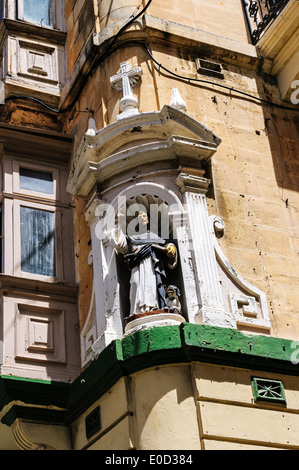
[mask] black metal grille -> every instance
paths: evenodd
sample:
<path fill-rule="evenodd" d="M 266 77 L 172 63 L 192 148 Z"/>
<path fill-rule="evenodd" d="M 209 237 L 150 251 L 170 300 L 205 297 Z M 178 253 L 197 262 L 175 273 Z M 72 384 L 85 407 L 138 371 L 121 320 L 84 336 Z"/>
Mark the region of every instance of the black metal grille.
<path fill-rule="evenodd" d="M 288 2 L 290 0 L 242 0 L 245 11 L 252 40 L 252 44 L 256 44 L 266 29 L 277 17 Z"/>

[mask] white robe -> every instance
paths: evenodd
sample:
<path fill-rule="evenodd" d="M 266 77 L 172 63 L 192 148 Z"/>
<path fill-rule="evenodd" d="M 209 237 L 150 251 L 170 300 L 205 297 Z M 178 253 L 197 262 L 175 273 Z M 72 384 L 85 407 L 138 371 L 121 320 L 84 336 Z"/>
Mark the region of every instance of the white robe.
<path fill-rule="evenodd" d="M 150 310 L 154 308 L 159 308 L 156 280 L 152 259 L 150 255 L 145 258 L 136 266 L 131 270 L 130 287 L 130 315 L 137 313 L 142 313 Z M 121 230 L 116 228 L 111 233 L 110 241 L 113 247 L 120 253 L 124 255 L 129 252 L 129 248 L 126 236 L 124 234 Z M 134 253 L 136 253 L 144 246 L 142 245 L 133 245 Z"/>

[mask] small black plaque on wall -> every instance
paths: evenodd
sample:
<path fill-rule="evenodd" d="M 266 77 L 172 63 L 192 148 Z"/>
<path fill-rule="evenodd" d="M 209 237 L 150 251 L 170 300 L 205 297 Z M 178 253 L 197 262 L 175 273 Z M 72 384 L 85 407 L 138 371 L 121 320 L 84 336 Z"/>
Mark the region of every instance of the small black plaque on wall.
<path fill-rule="evenodd" d="M 85 421 L 86 436 L 88 440 L 90 438 L 99 431 L 100 431 L 101 427 L 100 416 L 100 407 L 96 407 L 93 411 L 86 416 Z"/>

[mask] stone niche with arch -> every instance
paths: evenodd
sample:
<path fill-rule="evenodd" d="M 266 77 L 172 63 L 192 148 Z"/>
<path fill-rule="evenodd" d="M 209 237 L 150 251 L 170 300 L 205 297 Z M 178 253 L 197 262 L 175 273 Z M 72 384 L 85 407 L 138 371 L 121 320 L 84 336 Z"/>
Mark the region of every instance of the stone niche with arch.
<path fill-rule="evenodd" d="M 130 311 L 130 301 L 128 293 L 130 292 L 130 273 L 122 255 L 115 253 L 116 259 L 117 279 L 120 290 L 120 306 L 125 332 L 144 327 L 145 324 L 157 325 L 177 323 L 187 319 L 188 306 L 187 306 L 184 280 L 186 272 L 189 268 L 188 263 L 188 257 L 182 255 L 186 252 L 185 247 L 188 237 L 187 228 L 183 217 L 184 213 L 182 203 L 175 193 L 162 185 L 154 182 L 142 182 L 131 185 L 121 192 L 111 203 L 111 218 L 104 222 L 108 225 L 103 227 L 100 223 L 97 229 L 102 232 L 95 235 L 99 237 L 104 233 L 103 243 L 107 250 L 111 251 L 110 234 L 114 227 L 114 220 L 120 208 L 126 214 L 123 232 L 129 236 L 131 232 L 138 235 L 138 212 L 144 212 L 148 217 L 148 230 L 164 242 L 160 246 L 161 256 L 168 286 L 175 286 L 179 295 L 179 304 L 176 308 L 159 306 L 152 310 L 144 313 Z M 168 263 L 162 247 L 170 244 L 174 245 L 176 252 L 174 263 Z M 116 291 L 117 287 L 111 284 L 112 290 Z"/>
<path fill-rule="evenodd" d="M 86 219 L 91 229 L 92 247 L 88 261 L 93 267 L 93 293 L 88 315 L 81 333 L 81 350 L 83 366 L 98 355 L 112 340 L 119 339 L 140 329 L 187 322 L 233 328 L 269 334 L 271 328 L 265 294 L 237 274 L 220 248 L 217 237 L 223 230 L 223 221 L 216 215 L 208 213 L 206 194 L 211 183 L 205 171 L 222 140 L 211 131 L 176 106 L 165 105 L 160 112 L 139 113 L 120 119 L 97 132 L 92 121 L 77 150 L 67 190 L 75 197 L 82 197 L 88 200 Z M 177 256 L 177 266 L 168 271 L 167 283 L 177 286 L 180 292 L 180 310 L 149 311 L 133 318 L 130 314 L 130 276 L 126 265 L 111 242 L 111 232 L 115 226 L 116 217 L 121 206 L 127 215 L 126 224 L 136 217 L 136 212 L 129 213 L 136 205 L 143 207 L 150 213 L 156 210 L 156 230 L 161 237 L 175 245 Z M 163 222 L 169 233 L 167 238 L 161 233 Z"/>

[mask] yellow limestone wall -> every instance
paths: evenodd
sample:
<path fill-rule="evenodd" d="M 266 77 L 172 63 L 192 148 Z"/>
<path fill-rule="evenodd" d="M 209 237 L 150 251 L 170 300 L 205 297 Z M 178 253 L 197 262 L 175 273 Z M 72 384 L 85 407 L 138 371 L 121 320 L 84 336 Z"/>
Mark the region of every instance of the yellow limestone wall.
<path fill-rule="evenodd" d="M 194 363 L 190 365 L 173 365 L 147 369 L 119 382 L 74 423 L 72 430 L 74 449 L 105 450 L 124 450 L 134 448 L 138 450 L 253 450 L 294 449 L 298 448 L 299 402 L 299 390 L 297 378 L 275 375 L 275 379 L 283 381 L 288 406 L 266 403 L 255 404 L 251 387 L 251 375 L 259 376 L 260 372 L 208 364 Z M 85 418 L 95 406 L 100 406 L 102 429 L 90 439 L 86 440 L 85 429 Z M 264 378 L 272 378 L 271 374 L 263 373 Z"/>
<path fill-rule="evenodd" d="M 215 0 L 211 1 L 205 0 L 170 0 L 167 2 L 152 2 L 147 11 L 148 14 L 161 19 L 187 25 L 191 27 L 207 31 L 213 32 L 220 36 L 223 36 L 240 41 L 248 42 L 248 38 L 247 29 L 244 22 L 239 28 L 232 28 L 233 24 L 239 23 L 243 15 L 242 4 L 237 0 L 231 0 L 223 1 Z M 99 10 L 100 26 L 101 30 L 113 23 L 130 17 L 132 13 L 136 14 L 140 5 L 144 6 L 148 1 L 139 2 L 141 0 L 118 0 L 111 3 L 104 0 L 99 0 Z"/>
<path fill-rule="evenodd" d="M 178 80 L 154 66 L 143 47 L 136 45 L 123 47 L 110 54 L 89 79 L 71 117 L 65 124 L 65 131 L 74 134 L 76 149 L 87 129 L 89 114 L 83 111 L 92 110 L 98 130 L 116 120 L 121 93 L 110 88 L 109 78 L 117 72 L 122 61 L 143 67 L 141 85 L 134 88 L 142 112 L 159 110 L 171 101 L 171 88 L 178 88 L 187 106 L 187 112 L 218 135 L 223 140 L 212 160 L 213 193 L 208 199 L 209 212 L 223 217 L 226 226 L 224 236 L 219 242 L 228 259 L 240 275 L 266 293 L 272 326 L 271 334 L 278 337 L 299 340 L 298 308 L 299 302 L 299 224 L 298 167 L 299 118 L 298 113 L 263 104 L 210 84 L 190 83 L 186 80 Z M 298 431 L 298 379 L 263 372 L 261 377 L 283 379 L 288 406 L 254 403 L 250 380 L 255 371 L 195 363 L 191 366 L 176 365 L 145 370 L 119 382 L 75 422 L 72 428 L 74 449 L 252 449 L 298 448 Z M 195 60 L 200 49 L 196 47 L 196 36 L 210 40 L 204 56 L 223 65 L 224 80 L 211 79 L 215 84 L 220 83 L 265 99 L 280 102 L 279 90 L 273 78 L 262 75 L 258 67 L 256 50 L 249 43 L 241 2 L 237 0 L 222 1 L 174 0 L 166 3 L 153 0 L 147 14 L 163 20 L 164 30 L 159 41 L 149 41 L 155 59 L 169 69 L 185 77 L 207 78 L 196 73 Z M 102 32 L 114 23 L 122 26 L 139 5 L 138 1 L 75 2 L 68 0 L 66 6 L 68 29 L 68 74 L 72 74 L 91 33 Z M 76 224 L 75 235 L 77 254 L 77 277 L 80 281 L 80 324 L 84 323 L 92 285 L 90 272 L 86 274 L 86 260 L 90 250 L 88 229 L 84 216 L 84 201 L 75 201 Z M 85 417 L 99 403 L 101 410 L 102 429 L 88 442 L 85 435 Z M 94 7 L 94 26 L 79 27 L 79 18 L 85 8 L 90 8 Z M 193 28 L 193 48 L 183 33 L 183 26 Z M 219 56 L 219 46 L 232 47 Z M 173 31 L 166 42 L 165 28 Z"/>
<path fill-rule="evenodd" d="M 217 134 L 223 140 L 212 160 L 212 172 L 214 196 L 208 200 L 210 213 L 216 213 L 224 219 L 226 226 L 224 237 L 220 241 L 226 256 L 239 274 L 266 293 L 271 317 L 273 335 L 296 340 L 299 336 L 298 310 L 299 236 L 298 211 L 299 204 L 298 189 L 298 113 L 264 105 L 212 85 L 178 80 L 154 66 L 143 47 L 135 46 L 117 49 L 99 66 L 86 84 L 85 88 L 70 119 L 66 122 L 65 130 L 75 136 L 75 151 L 87 129 L 89 114 L 81 111 L 92 109 L 98 130 L 116 120 L 121 93 L 112 89 L 109 82 L 111 76 L 118 71 L 120 62 L 127 60 L 130 64 L 141 66 L 143 71 L 141 85 L 134 88 L 134 93 L 139 100 L 141 112 L 158 110 L 171 101 L 171 88 L 178 88 L 187 106 L 187 112 Z M 279 101 L 279 91 L 273 80 L 261 77 L 257 68 L 244 63 L 244 58 L 242 54 L 235 60 L 230 59 L 228 64 L 222 56 L 224 80 L 213 79 L 215 83 L 221 83 L 252 95 Z M 197 74 L 195 63 L 196 51 L 185 48 L 186 40 L 181 36 L 181 46 L 154 42 L 151 47 L 155 59 L 169 69 L 186 77 L 210 78 Z M 84 202 L 75 201 L 76 215 L 77 271 L 79 280 L 86 277 L 86 260 L 90 250 L 88 230 L 84 216 Z M 84 297 L 81 304 L 88 302 L 92 283 L 83 281 Z M 244 53 L 249 45 L 231 40 L 230 44 Z M 240 31 L 244 26 L 243 11 L 239 11 L 239 17 Z M 81 313 L 83 322 L 87 312 L 86 304 Z M 210 47 L 210 54 L 217 59 L 215 48 Z M 221 17 L 215 15 L 214 20 L 222 24 Z M 249 46 L 253 56 L 255 48 Z M 178 33 L 182 33 L 181 27 L 177 26 Z M 213 5 L 223 3 L 214 1 Z"/>

